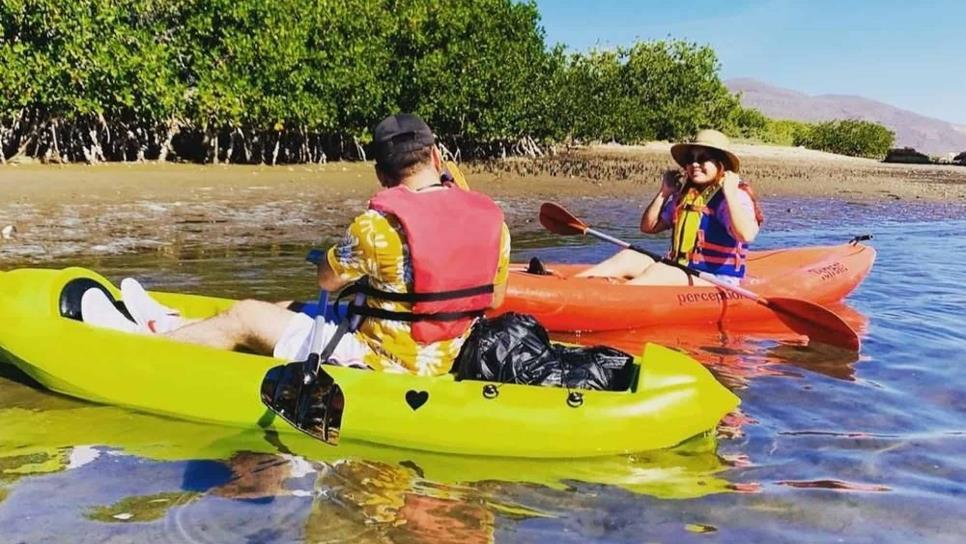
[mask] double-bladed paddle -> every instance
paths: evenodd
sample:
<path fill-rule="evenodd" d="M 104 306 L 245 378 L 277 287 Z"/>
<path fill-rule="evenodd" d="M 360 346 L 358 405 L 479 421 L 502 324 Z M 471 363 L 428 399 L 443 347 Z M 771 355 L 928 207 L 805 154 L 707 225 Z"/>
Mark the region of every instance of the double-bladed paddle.
<path fill-rule="evenodd" d="M 444 167 L 446 171 L 444 174 L 448 173 L 451 180 L 454 183 L 460 188 L 464 190 L 469 190 L 469 186 L 464 175 L 458 166 L 454 161 L 444 161 Z"/>
<path fill-rule="evenodd" d="M 322 333 L 328 301 L 328 291 L 321 290 L 310 338 L 310 351 L 306 360 L 273 367 L 265 374 L 260 389 L 261 400 L 271 412 L 281 417 L 298 430 L 334 446 L 338 443 L 342 411 L 346 402 L 341 388 L 322 367 L 328 360 L 342 336 L 349 330 L 351 318 L 346 315 L 324 348 Z M 320 250 L 311 250 L 305 260 L 317 265 L 324 256 Z"/>
<path fill-rule="evenodd" d="M 711 274 L 697 270 L 591 228 L 560 205 L 550 202 L 541 205 L 539 219 L 542 225 L 553 233 L 564 235 L 590 235 L 648 256 L 655 260 L 680 269 L 692 276 L 698 277 L 718 287 L 746 297 L 771 310 L 788 326 L 797 333 L 805 335 L 817 342 L 853 351 L 860 351 L 860 340 L 857 334 L 842 318 L 820 305 L 801 299 L 781 297 L 764 297 L 746 289 L 723 282 Z"/>

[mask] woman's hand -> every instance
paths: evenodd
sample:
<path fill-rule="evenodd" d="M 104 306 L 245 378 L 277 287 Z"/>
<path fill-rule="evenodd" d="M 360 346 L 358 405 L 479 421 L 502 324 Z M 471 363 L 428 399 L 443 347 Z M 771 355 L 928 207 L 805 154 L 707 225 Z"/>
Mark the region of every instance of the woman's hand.
<path fill-rule="evenodd" d="M 680 190 L 681 182 L 681 171 L 670 169 L 663 172 L 661 186 L 659 192 L 655 195 L 642 214 L 640 226 L 642 232 L 649 233 L 656 233 L 667 229 L 668 225 L 661 221 L 661 212 L 670 197 Z"/>
<path fill-rule="evenodd" d="M 662 183 L 660 191 L 661 196 L 666 199 L 670 197 L 673 194 L 680 190 L 681 184 L 682 173 L 680 170 L 672 169 L 667 169 L 662 176 Z"/>

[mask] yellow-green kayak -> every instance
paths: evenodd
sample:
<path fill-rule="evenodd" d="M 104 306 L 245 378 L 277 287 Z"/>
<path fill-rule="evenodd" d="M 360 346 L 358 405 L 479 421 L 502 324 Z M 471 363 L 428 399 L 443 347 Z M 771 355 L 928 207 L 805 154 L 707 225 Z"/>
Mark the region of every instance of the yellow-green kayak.
<path fill-rule="evenodd" d="M 341 439 L 391 445 L 395 447 L 447 453 L 540 458 L 587 457 L 666 448 L 713 429 L 721 417 L 737 406 L 739 400 L 719 383 L 702 365 L 682 353 L 649 343 L 634 363 L 640 368 L 627 391 L 583 391 L 580 405 L 569 405 L 567 389 L 509 384 L 499 384 L 497 395 L 485 394 L 486 382 L 454 380 L 453 376 L 423 377 L 326 366 L 345 396 L 340 432 Z M 181 343 L 158 336 L 130 334 L 94 327 L 68 317 L 73 311 L 66 286 L 93 279 L 117 298 L 120 292 L 100 275 L 80 267 L 60 270 L 21 269 L 0 273 L 0 347 L 6 358 L 41 384 L 54 391 L 90 401 L 199 422 L 247 428 L 268 427 L 283 432 L 298 432 L 265 408 L 260 399 L 260 386 L 267 371 L 281 363 L 278 359 Z M 180 310 L 185 317 L 205 318 L 231 306 L 232 300 L 172 293 L 153 293 L 161 303 Z M 425 400 L 414 409 L 407 396 Z"/>

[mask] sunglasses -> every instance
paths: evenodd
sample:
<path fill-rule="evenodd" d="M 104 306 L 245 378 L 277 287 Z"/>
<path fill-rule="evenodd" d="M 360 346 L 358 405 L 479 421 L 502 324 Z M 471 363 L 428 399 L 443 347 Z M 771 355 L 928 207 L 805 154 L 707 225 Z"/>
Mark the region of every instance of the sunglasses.
<path fill-rule="evenodd" d="M 684 156 L 684 161 L 685 165 L 696 163 L 701 163 L 719 160 L 713 154 L 703 151 L 695 151 Z"/>

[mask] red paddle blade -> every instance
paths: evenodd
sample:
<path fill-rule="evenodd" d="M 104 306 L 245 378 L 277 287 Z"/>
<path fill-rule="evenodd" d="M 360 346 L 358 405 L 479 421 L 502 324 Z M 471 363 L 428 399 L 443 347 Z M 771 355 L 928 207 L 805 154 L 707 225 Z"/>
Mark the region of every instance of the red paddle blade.
<path fill-rule="evenodd" d="M 810 340 L 852 351 L 859 351 L 861 343 L 857 333 L 843 320 L 838 315 L 819 305 L 811 302 L 799 299 L 776 297 L 768 297 L 768 306 L 775 311 L 785 324 L 797 332 L 807 335 Z"/>
<path fill-rule="evenodd" d="M 561 206 L 555 203 L 549 202 L 542 204 L 539 213 L 539 221 L 546 229 L 554 233 L 564 235 L 575 235 L 584 234 L 589 227 Z"/>

